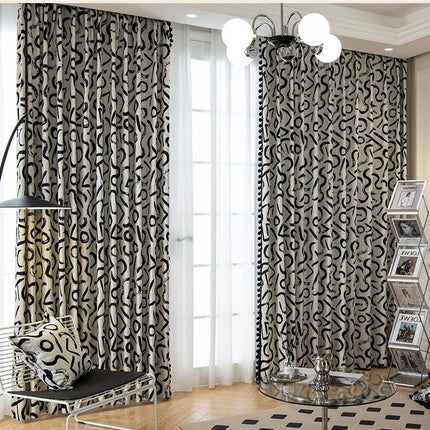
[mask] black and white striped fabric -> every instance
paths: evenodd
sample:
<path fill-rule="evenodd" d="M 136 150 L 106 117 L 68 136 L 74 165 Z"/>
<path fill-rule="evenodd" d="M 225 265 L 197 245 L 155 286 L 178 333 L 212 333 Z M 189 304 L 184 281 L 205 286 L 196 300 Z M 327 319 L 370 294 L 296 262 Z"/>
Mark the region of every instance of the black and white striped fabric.
<path fill-rule="evenodd" d="M 29 194 L 69 205 L 69 211 L 22 211 L 19 217 L 17 255 L 17 322 L 39 321 L 47 311 L 55 315 L 72 315 L 80 333 L 83 347 L 96 367 L 103 369 L 148 372 L 156 374 L 158 393 L 167 398 L 171 395 L 170 382 L 168 315 L 168 200 L 169 72 L 171 27 L 169 23 L 140 17 L 54 4 L 25 4 L 19 5 L 18 78 L 19 114 L 28 113 L 27 157 L 22 132 L 19 141 L 18 167 L 20 190 L 27 170 Z M 14 411 L 18 419 L 38 416 L 42 405 L 18 402 Z M 55 407 L 47 406 L 51 413 Z"/>
<path fill-rule="evenodd" d="M 332 366 L 348 369 L 387 365 L 387 343 L 393 307 L 386 281 L 390 252 L 390 228 L 386 214 L 388 202 L 396 180 L 406 178 L 406 62 L 398 59 L 344 50 L 339 60 L 331 64 L 322 64 L 308 51 L 301 52 L 295 62 L 283 63 L 267 43 L 261 42 L 260 133 L 258 157 L 257 260 L 257 377 L 276 371 L 289 349 L 300 366 L 310 366 L 313 354 L 331 351 L 334 357 Z"/>
<path fill-rule="evenodd" d="M 74 382 L 80 377 L 91 370 L 92 364 L 87 354 L 82 348 L 80 341 L 60 322 L 51 315 L 48 315 L 47 320 L 34 330 L 23 335 L 11 336 L 10 339 L 16 349 L 24 355 L 24 361 L 41 380 L 51 389 L 58 390 L 72 388 Z"/>

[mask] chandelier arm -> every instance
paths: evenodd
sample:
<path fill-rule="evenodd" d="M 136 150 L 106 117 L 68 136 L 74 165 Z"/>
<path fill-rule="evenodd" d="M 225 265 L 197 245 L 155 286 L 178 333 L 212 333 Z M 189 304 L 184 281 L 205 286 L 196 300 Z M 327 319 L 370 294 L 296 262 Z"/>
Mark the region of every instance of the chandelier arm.
<path fill-rule="evenodd" d="M 298 11 L 295 11 L 290 14 L 286 24 L 285 27 L 287 33 L 288 35 L 288 31 L 291 19 L 295 16 L 297 16 L 299 19 L 293 24 L 292 28 L 291 35 L 295 35 L 295 31 L 300 21 L 303 17 Z"/>
<path fill-rule="evenodd" d="M 254 34 L 257 35 L 257 31 L 262 27 L 266 25 L 270 28 L 271 32 L 271 36 L 274 36 L 275 34 L 275 32 L 269 24 L 265 22 L 263 22 L 256 26 L 256 28 Z"/>
<path fill-rule="evenodd" d="M 252 29 L 254 33 L 255 34 L 256 34 L 258 29 L 262 27 L 263 25 L 267 25 L 270 29 L 271 31 L 271 35 L 274 36 L 275 34 L 275 24 L 273 20 L 268 16 L 263 14 L 260 14 L 255 17 L 254 18 L 252 22 Z M 256 22 L 258 18 L 263 18 L 270 22 L 261 22 L 261 23 L 257 25 Z"/>

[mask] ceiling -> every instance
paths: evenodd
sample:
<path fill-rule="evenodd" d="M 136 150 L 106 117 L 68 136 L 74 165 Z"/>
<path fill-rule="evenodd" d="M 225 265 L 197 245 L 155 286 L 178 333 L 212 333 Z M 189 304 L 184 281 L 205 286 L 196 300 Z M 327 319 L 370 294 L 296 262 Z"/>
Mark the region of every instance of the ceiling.
<path fill-rule="evenodd" d="M 315 2 L 311 3 L 297 1 L 293 3 L 284 3 L 284 16 L 294 11 L 298 11 L 303 14 L 311 12 L 320 12 L 328 18 L 331 26 L 331 32 L 341 39 L 343 47 L 347 49 L 393 56 L 401 58 L 410 58 L 430 51 L 430 2 L 417 2 L 371 3 L 367 2 L 355 3 L 346 2 L 330 3 Z M 258 14 L 268 14 L 279 26 L 280 18 L 280 8 L 279 3 L 258 3 L 254 2 L 222 3 L 203 2 L 187 3 L 170 3 L 161 1 L 157 3 L 73 3 L 76 5 L 137 15 L 189 24 L 196 26 L 221 29 L 224 23 L 232 17 L 240 17 L 250 22 Z M 198 16 L 193 19 L 185 17 L 187 13 L 194 13 Z M 393 48 L 393 52 L 385 52 L 384 48 Z"/>
<path fill-rule="evenodd" d="M 370 12 L 391 17 L 401 18 L 413 12 L 419 11 L 427 6 L 426 3 L 343 3 L 343 6 L 358 10 Z"/>

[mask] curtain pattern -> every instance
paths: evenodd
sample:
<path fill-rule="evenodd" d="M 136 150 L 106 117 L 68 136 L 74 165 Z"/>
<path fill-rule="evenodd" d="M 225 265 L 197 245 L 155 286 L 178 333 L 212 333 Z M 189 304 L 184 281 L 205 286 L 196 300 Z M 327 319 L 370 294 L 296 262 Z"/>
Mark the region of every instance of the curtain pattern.
<path fill-rule="evenodd" d="M 257 378 L 275 371 L 289 350 L 298 364 L 310 366 L 314 353 L 332 352 L 334 367 L 347 369 L 387 365 L 387 344 L 393 307 L 386 280 L 392 240 L 386 212 L 391 193 L 397 180 L 406 178 L 406 61 L 344 50 L 339 60 L 329 65 L 322 64 L 304 47 L 293 63 L 282 63 L 267 43 L 262 42 L 260 53 L 260 142 L 258 154 L 257 239 Z"/>
<path fill-rule="evenodd" d="M 24 4 L 20 7 L 18 37 L 18 78 L 19 112 L 29 114 L 27 156 L 22 133 L 18 157 L 20 190 L 24 188 L 26 175 L 29 193 L 68 205 L 71 210 L 49 211 L 20 211 L 18 231 L 17 260 L 16 321 L 22 323 L 41 319 L 45 310 L 57 315 L 72 314 L 78 326 L 82 341 L 94 365 L 103 368 L 154 372 L 157 378 L 158 392 L 167 398 L 171 395 L 168 343 L 168 200 L 169 64 L 171 41 L 170 23 L 100 11 L 57 5 Z M 14 415 L 21 419 L 39 414 L 42 405 L 18 402 Z"/>

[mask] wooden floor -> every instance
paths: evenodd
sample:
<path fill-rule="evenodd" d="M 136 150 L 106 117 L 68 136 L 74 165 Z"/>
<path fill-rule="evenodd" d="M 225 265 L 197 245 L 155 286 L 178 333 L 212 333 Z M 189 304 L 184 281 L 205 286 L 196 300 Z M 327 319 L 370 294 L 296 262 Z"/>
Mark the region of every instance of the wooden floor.
<path fill-rule="evenodd" d="M 255 384 L 236 383 L 231 386 L 217 386 L 214 390 L 206 387 L 196 388 L 190 393 L 174 393 L 173 397 L 167 401 L 158 400 L 158 410 L 159 430 L 178 430 L 178 425 L 183 424 L 265 409 L 281 406 L 282 402 L 269 398 L 258 391 Z M 154 430 L 153 404 L 141 404 L 136 406 L 118 407 L 91 414 L 85 415 L 86 419 L 99 421 L 119 426 L 124 426 L 139 430 Z M 65 416 L 59 416 L 51 417 L 46 415 L 42 418 L 21 423 L 9 418 L 0 421 L 0 430 L 63 430 L 65 425 Z M 85 426 L 81 426 L 71 421 L 70 430 L 85 429 Z M 387 376 L 387 369 L 371 369 L 376 373 Z M 398 386 L 398 390 L 407 390 L 413 393 L 413 389 Z"/>
<path fill-rule="evenodd" d="M 231 386 L 218 386 L 214 389 L 205 388 L 196 388 L 190 393 L 174 393 L 173 397 L 167 401 L 158 400 L 158 412 L 159 430 L 178 430 L 178 425 L 193 422 L 210 419 L 280 406 L 281 402 L 269 398 L 258 392 L 255 384 L 236 383 Z M 143 404 L 138 406 L 118 407 L 100 412 L 85 415 L 85 419 L 99 421 L 119 426 L 126 426 L 138 430 L 154 430 L 153 404 Z M 0 420 L 0 430 L 62 430 L 65 425 L 65 416 L 59 417 L 45 416 L 36 420 L 30 420 L 24 423 L 20 423 L 10 418 Z M 77 425 L 73 419 L 70 426 L 70 430 L 96 428 Z"/>

